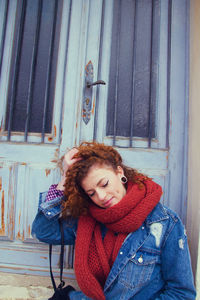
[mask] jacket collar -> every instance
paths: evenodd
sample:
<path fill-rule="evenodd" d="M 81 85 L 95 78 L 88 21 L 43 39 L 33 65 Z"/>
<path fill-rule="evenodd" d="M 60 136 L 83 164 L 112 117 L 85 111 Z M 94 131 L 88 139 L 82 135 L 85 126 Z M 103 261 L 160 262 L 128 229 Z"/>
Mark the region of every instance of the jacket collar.
<path fill-rule="evenodd" d="M 164 220 L 168 219 L 169 217 L 165 208 L 161 203 L 158 203 L 151 213 L 150 213 L 146 219 L 146 221 L 145 221 L 147 225 L 151 225 L 150 224 L 158 222 Z"/>

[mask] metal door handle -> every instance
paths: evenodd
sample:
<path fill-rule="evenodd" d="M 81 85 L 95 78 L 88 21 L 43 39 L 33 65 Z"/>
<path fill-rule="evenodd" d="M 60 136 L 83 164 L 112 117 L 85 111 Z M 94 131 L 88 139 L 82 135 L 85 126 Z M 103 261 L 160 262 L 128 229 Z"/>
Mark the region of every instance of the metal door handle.
<path fill-rule="evenodd" d="M 90 88 L 92 86 L 100 84 L 105 85 L 106 83 L 102 80 L 98 80 L 92 83 L 87 82 L 87 87 Z"/>
<path fill-rule="evenodd" d="M 83 98 L 82 113 L 82 117 L 85 124 L 87 125 L 90 119 L 92 108 L 92 88 L 93 86 L 101 84 L 103 85 L 107 84 L 102 80 L 98 80 L 94 82 L 93 81 L 93 65 L 91 61 L 89 61 L 87 65 L 85 67 L 85 86 Z"/>

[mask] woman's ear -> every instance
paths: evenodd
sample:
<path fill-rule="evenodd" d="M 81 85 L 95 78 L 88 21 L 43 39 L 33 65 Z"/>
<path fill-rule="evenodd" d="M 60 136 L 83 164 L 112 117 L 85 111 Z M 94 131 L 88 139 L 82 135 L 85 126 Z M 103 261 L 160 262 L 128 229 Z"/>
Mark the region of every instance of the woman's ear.
<path fill-rule="evenodd" d="M 118 174 L 123 176 L 124 175 L 124 171 L 122 167 L 121 166 L 117 166 L 117 172 Z"/>

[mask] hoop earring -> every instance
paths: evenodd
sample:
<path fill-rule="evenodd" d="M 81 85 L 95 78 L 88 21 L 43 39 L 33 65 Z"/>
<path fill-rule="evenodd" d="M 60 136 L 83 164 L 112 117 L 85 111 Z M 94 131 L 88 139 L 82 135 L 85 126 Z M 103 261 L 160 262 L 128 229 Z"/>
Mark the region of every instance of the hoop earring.
<path fill-rule="evenodd" d="M 121 178 L 121 182 L 124 184 L 128 182 L 126 181 L 128 181 L 126 176 L 122 176 Z"/>

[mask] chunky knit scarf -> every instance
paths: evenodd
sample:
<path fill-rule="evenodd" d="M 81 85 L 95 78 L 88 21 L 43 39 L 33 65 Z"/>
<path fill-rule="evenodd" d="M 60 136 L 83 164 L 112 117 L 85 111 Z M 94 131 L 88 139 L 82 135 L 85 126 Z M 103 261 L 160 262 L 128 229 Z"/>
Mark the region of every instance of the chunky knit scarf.
<path fill-rule="evenodd" d="M 162 193 L 162 190 L 160 186 L 151 180 L 144 181 L 144 188 L 140 189 L 137 184 L 129 182 L 127 192 L 121 201 L 112 207 L 104 209 L 100 208 L 93 204 L 90 205 L 89 214 L 79 218 L 75 248 L 75 272 L 78 284 L 84 294 L 93 299 L 101 300 L 105 299 L 103 289 L 106 279 L 117 256 L 119 250 L 124 240 L 129 233 L 137 230 L 143 223 L 146 218 L 159 201 Z M 100 223 L 104 224 L 108 229 L 103 240 L 102 238 L 101 227 Z"/>

